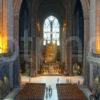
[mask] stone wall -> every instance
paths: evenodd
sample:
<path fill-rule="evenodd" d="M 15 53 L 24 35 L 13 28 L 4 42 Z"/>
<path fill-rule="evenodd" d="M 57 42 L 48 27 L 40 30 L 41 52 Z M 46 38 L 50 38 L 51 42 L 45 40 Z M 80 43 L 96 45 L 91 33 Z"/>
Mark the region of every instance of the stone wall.
<path fill-rule="evenodd" d="M 1 64 L 0 62 L 0 99 L 3 99 L 5 95 L 6 96 L 8 94 L 11 89 L 11 87 L 10 80 L 11 82 L 9 75 L 9 63 Z"/>

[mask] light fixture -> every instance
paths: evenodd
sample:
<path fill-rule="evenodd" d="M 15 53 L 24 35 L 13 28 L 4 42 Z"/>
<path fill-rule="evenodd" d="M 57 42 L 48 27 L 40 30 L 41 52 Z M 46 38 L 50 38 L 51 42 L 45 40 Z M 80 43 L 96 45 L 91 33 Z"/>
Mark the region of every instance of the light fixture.
<path fill-rule="evenodd" d="M 100 36 L 97 35 L 96 38 L 96 54 L 100 54 Z"/>

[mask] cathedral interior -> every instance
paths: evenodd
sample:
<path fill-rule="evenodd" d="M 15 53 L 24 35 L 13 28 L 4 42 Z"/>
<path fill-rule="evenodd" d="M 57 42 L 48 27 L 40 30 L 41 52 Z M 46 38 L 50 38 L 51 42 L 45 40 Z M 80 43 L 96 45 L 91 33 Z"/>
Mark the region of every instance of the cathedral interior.
<path fill-rule="evenodd" d="M 100 0 L 0 0 L 0 100 L 100 100 Z"/>

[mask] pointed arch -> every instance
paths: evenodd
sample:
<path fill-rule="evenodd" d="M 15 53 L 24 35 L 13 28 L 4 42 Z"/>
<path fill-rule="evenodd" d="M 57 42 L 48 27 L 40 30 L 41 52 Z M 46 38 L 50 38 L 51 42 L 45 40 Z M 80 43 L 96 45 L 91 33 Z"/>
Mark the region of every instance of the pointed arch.
<path fill-rule="evenodd" d="M 51 15 L 52 16 L 47 17 L 44 22 L 43 29 L 43 44 L 46 45 L 46 44 L 51 42 L 56 43 L 58 44 L 56 45 L 60 45 L 60 26 L 59 22 L 57 18 Z"/>

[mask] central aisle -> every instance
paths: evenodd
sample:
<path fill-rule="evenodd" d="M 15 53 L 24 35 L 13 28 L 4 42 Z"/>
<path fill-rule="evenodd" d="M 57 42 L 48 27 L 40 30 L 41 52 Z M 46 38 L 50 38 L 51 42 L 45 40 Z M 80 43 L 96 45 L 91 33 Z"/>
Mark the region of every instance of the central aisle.
<path fill-rule="evenodd" d="M 46 91 L 45 93 L 44 100 L 58 100 L 58 98 L 57 89 L 55 88 L 56 89 L 52 89 L 52 96 L 51 97 L 47 96 L 46 95 Z"/>
<path fill-rule="evenodd" d="M 46 97 L 46 92 L 45 90 L 45 95 L 44 100 L 58 100 L 58 96 L 56 86 L 57 83 L 66 83 L 66 79 L 63 77 L 62 79 L 61 76 L 45 76 L 46 78 L 44 80 L 46 84 L 46 88 L 47 87 L 51 86 L 52 90 L 52 96 L 51 97 L 47 96 Z"/>
<path fill-rule="evenodd" d="M 47 87 L 51 86 L 52 90 L 52 96 L 48 97 L 50 96 L 46 96 L 46 90 L 45 88 L 45 93 L 44 100 L 58 100 L 58 96 L 56 86 L 56 84 L 61 83 L 68 83 L 69 82 L 74 83 L 78 83 L 79 80 L 81 85 L 82 84 L 83 84 L 84 79 L 80 76 L 42 76 L 32 77 L 28 77 L 22 76 L 21 79 L 22 83 L 21 81 L 22 84 L 29 83 L 45 83 L 46 84 L 46 88 Z"/>
<path fill-rule="evenodd" d="M 46 84 L 46 88 L 47 87 L 51 86 L 52 90 L 52 95 L 50 98 L 48 94 L 48 96 L 46 96 L 46 89 L 45 92 L 44 100 L 58 100 L 58 96 L 56 86 L 57 83 L 66 83 L 66 77 L 60 76 L 41 76 L 37 78 L 38 77 L 33 78 L 29 78 L 24 76 L 22 82 L 23 83 L 29 82 L 30 80 L 30 83 L 45 83 Z"/>

